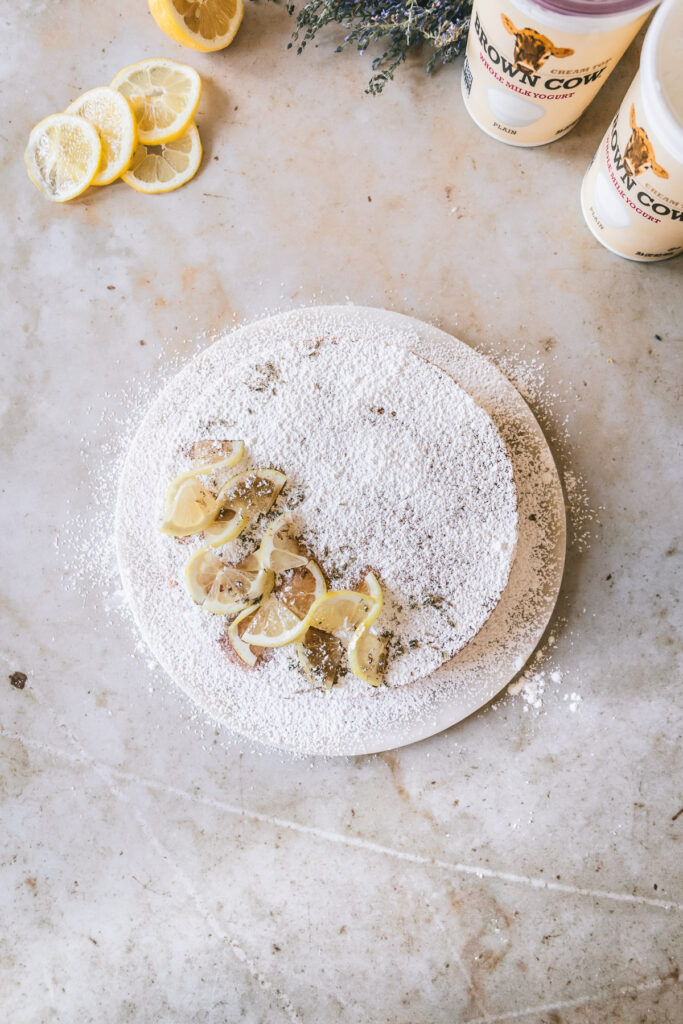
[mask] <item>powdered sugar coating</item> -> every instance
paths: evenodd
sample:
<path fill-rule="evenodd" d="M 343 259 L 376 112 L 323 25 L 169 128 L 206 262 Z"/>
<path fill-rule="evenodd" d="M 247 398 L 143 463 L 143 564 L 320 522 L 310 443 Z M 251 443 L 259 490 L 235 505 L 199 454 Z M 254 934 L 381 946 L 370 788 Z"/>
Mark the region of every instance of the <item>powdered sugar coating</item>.
<path fill-rule="evenodd" d="M 487 414 L 443 373 L 409 351 L 420 339 L 378 325 L 376 318 L 327 309 L 302 311 L 259 323 L 222 340 L 193 361 L 162 394 L 148 414 L 134 442 L 123 474 L 118 512 L 117 539 L 124 583 L 140 626 L 162 664 L 201 706 L 240 732 L 294 749 L 336 752 L 364 749 L 363 736 L 397 728 L 415 714 L 429 718 L 444 698 L 443 668 L 430 680 L 426 676 L 477 633 L 495 605 L 507 579 L 515 543 L 516 503 L 512 472 L 503 442 Z M 383 622 L 406 649 L 391 660 L 387 686 L 376 691 L 350 676 L 329 694 L 312 688 L 300 673 L 289 650 L 276 652 L 258 672 L 241 672 L 227 660 L 218 642 L 226 624 L 193 606 L 182 586 L 182 568 L 193 547 L 159 536 L 156 527 L 166 484 L 184 466 L 181 453 L 201 436 L 243 437 L 253 464 L 281 467 L 293 479 L 282 504 L 293 503 L 311 546 L 336 586 L 353 584 L 367 564 L 379 571 L 388 597 Z M 455 510 L 445 522 L 442 510 Z M 350 508 L 339 503 L 353 497 Z M 422 636 L 436 641 L 421 645 Z"/>

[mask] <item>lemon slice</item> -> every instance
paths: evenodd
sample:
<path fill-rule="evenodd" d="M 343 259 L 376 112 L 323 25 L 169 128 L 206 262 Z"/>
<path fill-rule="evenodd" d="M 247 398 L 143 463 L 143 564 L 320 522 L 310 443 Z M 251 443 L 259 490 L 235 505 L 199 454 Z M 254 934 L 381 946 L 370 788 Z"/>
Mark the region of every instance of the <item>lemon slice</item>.
<path fill-rule="evenodd" d="M 198 131 L 195 124 L 191 123 L 187 130 L 179 137 L 169 142 L 155 146 L 139 143 L 135 151 L 129 168 L 121 176 L 123 181 L 138 192 L 149 194 L 161 194 L 177 189 L 194 177 L 200 165 L 202 157 L 202 149 Z"/>
<path fill-rule="evenodd" d="M 248 604 L 261 597 L 267 589 L 272 589 L 274 575 L 268 570 L 260 568 L 254 571 L 247 569 L 242 565 L 228 566 L 208 548 L 201 548 L 192 555 L 185 566 L 185 577 L 187 586 L 192 598 L 206 610 L 215 614 L 233 614 L 242 610 Z"/>
<path fill-rule="evenodd" d="M 373 632 L 373 627 L 362 624 L 353 635 L 348 647 L 348 659 L 351 670 L 356 676 L 373 686 L 381 685 L 387 662 L 387 650 L 388 638 L 379 636 Z"/>
<path fill-rule="evenodd" d="M 225 563 L 213 552 L 205 548 L 199 548 L 190 558 L 185 566 L 185 578 L 187 587 L 194 601 L 199 604 L 203 604 L 217 576 L 225 567 Z"/>
<path fill-rule="evenodd" d="M 189 475 L 180 481 L 176 480 L 171 485 L 167 494 L 166 518 L 160 527 L 161 532 L 178 537 L 190 536 L 201 531 L 211 523 L 216 515 L 218 508 L 215 497 L 200 482 L 195 476 Z"/>
<path fill-rule="evenodd" d="M 68 201 L 80 195 L 92 182 L 97 173 L 100 162 L 102 147 L 99 135 L 93 125 L 84 119 L 70 114 L 54 114 L 42 120 L 31 131 L 24 157 L 29 176 L 38 189 L 49 199 L 56 202 Z"/>
<path fill-rule="evenodd" d="M 227 481 L 219 493 L 217 499 L 220 508 L 243 513 L 249 518 L 254 518 L 268 512 L 286 482 L 286 475 L 274 469 L 259 469 L 238 474 Z"/>
<path fill-rule="evenodd" d="M 308 676 L 318 685 L 322 686 L 326 689 L 330 689 L 337 677 L 342 660 L 343 648 L 341 642 L 331 634 L 311 627 L 302 639 L 297 642 L 296 649 L 300 664 Z"/>
<path fill-rule="evenodd" d="M 244 456 L 245 446 L 243 441 L 234 441 L 206 439 L 195 442 L 191 447 L 189 454 L 193 462 L 193 473 L 197 475 L 209 474 L 219 469 L 232 467 Z"/>
<path fill-rule="evenodd" d="M 307 615 L 314 602 L 326 592 L 326 586 L 323 574 L 315 562 L 309 561 L 306 566 L 293 570 L 290 576 L 275 594 L 271 594 L 261 605 L 243 635 L 243 639 L 247 644 L 259 647 L 275 647 L 284 646 L 302 638 L 308 628 L 306 621 Z"/>
<path fill-rule="evenodd" d="M 265 532 L 259 550 L 259 556 L 262 565 L 271 569 L 276 572 L 282 572 L 286 570 L 303 566 L 308 562 L 308 557 L 304 554 L 294 535 L 293 523 L 291 515 L 287 513 L 274 520 Z"/>
<path fill-rule="evenodd" d="M 205 539 L 215 548 L 222 546 L 237 538 L 249 522 L 248 517 L 242 513 L 229 509 L 220 509 L 215 519 L 204 530 Z"/>
<path fill-rule="evenodd" d="M 342 638 L 346 637 L 350 631 L 354 631 L 362 624 L 366 622 L 373 612 L 375 603 L 368 595 L 357 591 L 342 591 L 329 591 L 314 602 L 306 618 L 306 626 L 315 628 Z"/>
<path fill-rule="evenodd" d="M 81 117 L 94 126 L 100 137 L 102 149 L 98 170 L 91 183 L 99 186 L 108 184 L 118 178 L 129 166 L 137 143 L 137 129 L 134 115 L 127 101 L 120 92 L 108 87 L 97 87 L 83 94 L 68 107 L 66 113 Z"/>
<path fill-rule="evenodd" d="M 272 590 L 273 574 L 268 570 L 262 569 L 256 572 L 249 571 L 237 566 L 225 566 L 216 576 L 203 604 L 203 609 L 214 614 L 232 614 L 238 612 L 255 599 L 261 596 L 268 586 Z"/>
<path fill-rule="evenodd" d="M 232 41 L 242 21 L 244 10 L 243 0 L 149 0 L 149 9 L 157 24 L 168 36 L 178 43 L 199 51 L 214 51 L 224 48 Z"/>
<path fill-rule="evenodd" d="M 120 92 L 129 102 L 135 115 L 139 141 L 146 145 L 158 145 L 165 144 L 181 137 L 190 127 L 199 103 L 201 88 L 201 80 L 197 72 L 192 68 L 169 59 L 148 59 L 126 67 L 117 74 L 110 87 Z"/>
<path fill-rule="evenodd" d="M 251 646 L 262 647 L 277 647 L 284 646 L 297 640 L 304 634 L 308 626 L 272 593 L 259 607 L 242 636 L 243 641 Z"/>
<path fill-rule="evenodd" d="M 382 589 L 374 573 L 368 572 L 358 588 L 359 592 L 368 594 L 374 603 L 374 605 L 363 624 L 366 628 L 372 625 L 382 611 L 384 603 Z"/>
<path fill-rule="evenodd" d="M 238 658 L 248 666 L 255 667 L 264 650 L 250 647 L 242 638 L 249 621 L 261 603 L 269 594 L 272 590 L 272 580 L 267 584 L 262 597 L 259 602 L 249 606 L 240 613 L 230 624 L 227 631 L 230 644 Z"/>
<path fill-rule="evenodd" d="M 278 589 L 277 596 L 282 603 L 301 619 L 305 619 L 314 602 L 325 594 L 327 589 L 324 576 L 318 565 L 313 560 L 309 560 L 305 566 L 291 570 Z"/>

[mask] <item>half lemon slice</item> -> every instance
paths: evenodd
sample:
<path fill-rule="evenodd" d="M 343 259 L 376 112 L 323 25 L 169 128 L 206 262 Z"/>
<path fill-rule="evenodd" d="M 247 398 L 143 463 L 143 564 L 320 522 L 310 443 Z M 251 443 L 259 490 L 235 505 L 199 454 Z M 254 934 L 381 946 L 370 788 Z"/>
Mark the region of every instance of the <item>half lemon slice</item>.
<path fill-rule="evenodd" d="M 109 87 L 97 87 L 83 94 L 68 107 L 66 113 L 81 117 L 94 126 L 100 137 L 102 149 L 98 170 L 91 183 L 100 186 L 111 183 L 121 175 L 129 166 L 137 143 L 137 131 L 135 119 L 131 108 L 122 94 Z"/>
<path fill-rule="evenodd" d="M 296 647 L 300 665 L 315 684 L 330 689 L 336 680 L 342 662 L 343 648 L 341 641 L 331 634 L 314 628 L 309 628 L 301 640 L 297 642 Z"/>
<path fill-rule="evenodd" d="M 214 51 L 226 47 L 232 41 L 242 21 L 244 10 L 243 0 L 149 0 L 149 9 L 157 24 L 168 36 L 178 43 L 199 51 Z"/>
<path fill-rule="evenodd" d="M 94 126 L 83 118 L 68 113 L 51 115 L 40 122 L 31 131 L 25 153 L 25 161 L 29 176 L 38 189 L 53 202 L 64 202 L 79 196 L 93 181 L 99 169 L 102 147 L 101 140 Z"/>
<path fill-rule="evenodd" d="M 245 569 L 243 565 L 231 566 L 227 565 L 208 548 L 201 548 L 190 557 L 185 568 L 185 576 L 187 587 L 194 601 L 213 614 L 235 614 L 263 595 L 267 589 L 272 589 L 273 575 L 270 571 L 262 569 L 253 570 Z"/>
<path fill-rule="evenodd" d="M 200 482 L 195 475 L 187 475 L 181 480 L 177 480 L 172 483 L 167 494 L 166 517 L 160 528 L 161 532 L 177 537 L 190 536 L 206 528 L 215 518 L 218 508 L 215 497 Z"/>
<path fill-rule="evenodd" d="M 110 85 L 125 97 L 131 106 L 136 119 L 139 141 L 144 144 L 157 145 L 168 143 L 182 136 L 191 125 L 199 103 L 202 83 L 197 72 L 192 68 L 169 59 L 156 58 L 143 61 L 120 70 Z"/>
<path fill-rule="evenodd" d="M 272 579 L 266 585 L 263 595 L 259 602 L 249 606 L 240 613 L 230 624 L 228 628 L 228 638 L 231 646 L 238 658 L 249 667 L 255 667 L 264 649 L 253 648 L 243 640 L 243 635 L 247 628 L 249 621 L 265 598 L 267 598 L 272 590 Z"/>
<path fill-rule="evenodd" d="M 298 640 L 303 637 L 308 627 L 306 622 L 307 614 L 315 601 L 325 593 L 326 586 L 323 574 L 315 562 L 309 561 L 306 566 L 293 570 L 291 576 L 276 593 L 270 595 L 260 606 L 243 635 L 245 643 L 258 647 L 281 647 Z"/>
<path fill-rule="evenodd" d="M 220 490 L 217 499 L 217 511 L 213 522 L 205 528 L 205 537 L 216 548 L 234 539 L 242 532 L 250 520 L 268 512 L 286 481 L 286 476 L 278 471 L 271 469 L 246 471 L 229 479 Z"/>
<path fill-rule="evenodd" d="M 201 163 L 202 149 L 198 131 L 195 124 L 191 123 L 184 133 L 170 141 L 157 145 L 139 143 L 134 153 L 129 167 L 121 176 L 123 181 L 137 191 L 147 194 L 160 194 L 172 191 L 182 186 L 194 177 Z"/>
<path fill-rule="evenodd" d="M 296 538 L 291 514 L 286 513 L 273 521 L 264 533 L 259 551 L 259 557 L 263 565 L 278 573 L 286 570 L 303 566 L 309 561 Z"/>

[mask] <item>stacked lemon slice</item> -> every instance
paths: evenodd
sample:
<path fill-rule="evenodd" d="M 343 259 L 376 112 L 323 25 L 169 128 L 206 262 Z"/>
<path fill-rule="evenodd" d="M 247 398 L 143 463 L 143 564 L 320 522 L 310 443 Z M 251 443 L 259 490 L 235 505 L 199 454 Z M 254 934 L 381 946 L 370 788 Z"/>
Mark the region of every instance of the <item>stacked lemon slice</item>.
<path fill-rule="evenodd" d="M 232 617 L 227 633 L 232 650 L 240 661 L 253 668 L 265 650 L 295 644 L 300 665 L 315 683 L 329 689 L 337 679 L 345 654 L 352 673 L 371 685 L 380 686 L 386 666 L 387 642 L 374 625 L 383 608 L 383 593 L 374 573 L 368 573 L 357 590 L 328 590 L 322 570 L 298 542 L 291 514 L 279 515 L 265 530 L 259 548 L 237 563 L 228 565 L 215 550 L 237 538 L 248 526 L 270 511 L 286 482 L 285 474 L 271 468 L 242 471 L 222 482 L 220 478 L 245 456 L 242 441 L 204 441 L 192 447 L 193 467 L 177 476 L 166 490 L 166 514 L 160 529 L 171 536 L 184 537 L 203 533 L 205 544 L 193 553 L 185 566 L 185 581 L 192 599 L 209 613 Z"/>
<path fill-rule="evenodd" d="M 194 120 L 201 92 L 201 79 L 194 69 L 167 59 L 149 59 L 123 69 L 110 85 L 89 90 L 71 104 L 65 113 L 48 116 L 32 130 L 25 154 L 26 165 L 31 179 L 46 197 L 58 203 L 73 199 L 91 185 L 106 185 L 120 178 L 139 192 L 158 193 L 173 190 L 191 179 L 199 167 L 202 156 L 201 142 Z"/>

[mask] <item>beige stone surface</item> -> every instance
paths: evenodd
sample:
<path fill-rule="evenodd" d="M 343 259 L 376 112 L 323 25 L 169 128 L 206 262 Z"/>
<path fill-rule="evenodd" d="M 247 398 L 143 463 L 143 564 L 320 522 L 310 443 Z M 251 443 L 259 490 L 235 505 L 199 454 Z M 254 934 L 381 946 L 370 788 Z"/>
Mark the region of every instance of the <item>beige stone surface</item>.
<path fill-rule="evenodd" d="M 286 49 L 291 23 L 283 7 L 249 3 L 243 28 L 229 51 L 208 57 L 181 50 L 159 33 L 141 0 L 112 4 L 20 0 L 3 8 L 0 44 L 2 199 L 2 591 L 0 735 L 0 1008 L 12 1024 L 178 1024 L 368 1022 L 375 1024 L 576 1024 L 680 1021 L 681 884 L 680 683 L 676 581 L 679 526 L 676 398 L 682 337 L 681 260 L 646 267 L 621 261 L 600 247 L 584 227 L 577 200 L 581 176 L 637 64 L 631 51 L 575 131 L 548 149 L 505 148 L 482 134 L 462 110 L 457 66 L 426 80 L 416 59 L 379 99 L 364 95 L 368 58 L 333 54 L 334 30 L 301 58 Z M 237 740 L 202 720 L 149 661 L 101 578 L 101 525 L 107 518 L 120 438 L 134 420 L 129 394 L 155 391 L 171 370 L 227 325 L 294 305 L 348 300 L 427 318 L 495 357 L 523 359 L 529 399 L 551 439 L 582 520 L 574 530 L 541 707 L 508 696 L 441 736 L 382 756 L 332 760 L 296 759 Z M 44 201 L 27 179 L 21 155 L 31 125 L 132 62 L 157 54 L 188 60 L 203 74 L 204 90 L 197 120 L 206 151 L 196 180 L 174 195 L 146 198 L 118 183 L 60 208 Z M 23 690 L 10 686 L 8 675 L 21 669 L 29 678 Z M 533 388 L 534 365 L 547 385 Z"/>

